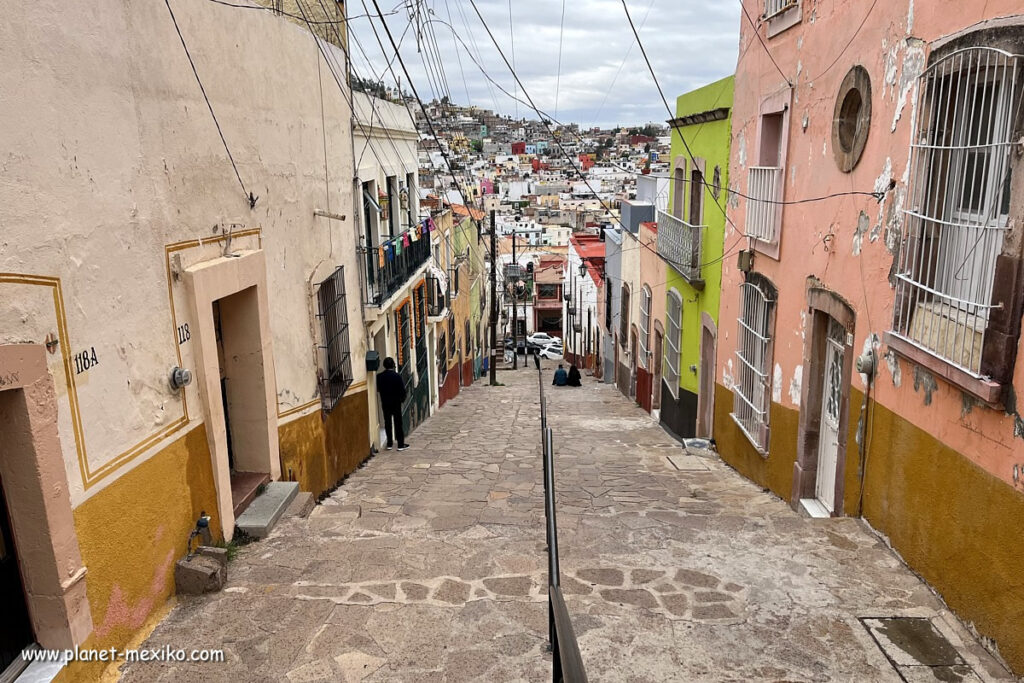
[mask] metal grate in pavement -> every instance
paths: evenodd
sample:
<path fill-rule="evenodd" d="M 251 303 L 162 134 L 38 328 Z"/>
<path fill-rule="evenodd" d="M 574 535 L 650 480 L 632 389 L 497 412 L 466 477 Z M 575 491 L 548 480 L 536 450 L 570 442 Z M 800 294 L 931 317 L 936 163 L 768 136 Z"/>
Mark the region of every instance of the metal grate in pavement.
<path fill-rule="evenodd" d="M 969 683 L 978 682 L 982 680 L 966 662 L 954 646 L 939 630 L 929 617 L 889 617 L 861 618 L 860 620 L 902 680 L 909 683 L 919 681 L 952 681 Z"/>

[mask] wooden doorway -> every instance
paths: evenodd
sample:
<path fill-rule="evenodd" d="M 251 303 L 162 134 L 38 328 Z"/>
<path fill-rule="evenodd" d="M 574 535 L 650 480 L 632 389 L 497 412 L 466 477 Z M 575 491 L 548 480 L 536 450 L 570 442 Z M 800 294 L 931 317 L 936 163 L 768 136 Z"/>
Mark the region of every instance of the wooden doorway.
<path fill-rule="evenodd" d="M 698 409 L 696 429 L 696 436 L 706 438 L 713 438 L 714 402 L 716 363 L 717 329 L 714 322 L 705 312 L 702 317 L 702 325 L 700 355 L 698 399 Z"/>

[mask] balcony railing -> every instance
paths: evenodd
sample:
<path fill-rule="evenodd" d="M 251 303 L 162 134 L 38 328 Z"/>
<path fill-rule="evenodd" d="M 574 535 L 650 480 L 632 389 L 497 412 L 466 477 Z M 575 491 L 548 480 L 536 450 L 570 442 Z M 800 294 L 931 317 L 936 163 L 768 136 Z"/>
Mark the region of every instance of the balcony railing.
<path fill-rule="evenodd" d="M 782 185 L 782 169 L 777 167 L 750 167 L 748 177 L 748 200 L 746 216 L 745 233 L 749 237 L 766 242 L 774 242 Z"/>
<path fill-rule="evenodd" d="M 702 241 L 702 233 L 704 226 L 695 226 L 663 211 L 658 211 L 658 225 L 657 248 L 659 254 L 694 286 L 700 288 L 704 285 L 701 273 Z"/>
<path fill-rule="evenodd" d="M 763 17 L 766 20 L 771 18 L 798 4 L 796 0 L 765 0 L 765 9 Z"/>
<path fill-rule="evenodd" d="M 381 245 L 361 249 L 365 284 L 364 305 L 380 306 L 403 287 L 430 258 L 430 240 L 422 236 L 416 241 L 410 241 L 409 246 L 402 246 L 400 254 L 397 246 L 405 238 L 403 234 Z"/>

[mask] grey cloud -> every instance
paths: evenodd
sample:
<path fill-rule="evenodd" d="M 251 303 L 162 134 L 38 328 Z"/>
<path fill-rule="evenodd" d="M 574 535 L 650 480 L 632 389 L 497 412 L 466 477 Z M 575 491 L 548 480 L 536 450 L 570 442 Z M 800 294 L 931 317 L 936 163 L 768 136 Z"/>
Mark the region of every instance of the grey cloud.
<path fill-rule="evenodd" d="M 538 108 L 555 115 L 556 87 L 558 95 L 557 119 L 585 125 L 635 124 L 669 118 L 627 23 L 620 0 L 578 0 L 566 2 L 560 78 L 558 74 L 559 26 L 562 3 L 557 0 L 512 0 L 515 69 Z M 638 27 L 651 8 L 640 35 L 671 108 L 678 95 L 733 73 L 736 64 L 740 15 L 739 3 L 666 0 L 629 0 L 630 11 Z M 432 23 L 452 100 L 461 104 L 473 104 L 514 116 L 535 117 L 530 107 L 516 103 L 488 82 L 446 25 Z M 511 93 L 517 92 L 511 75 L 467 0 L 436 0 L 430 4 L 436 18 L 451 23 L 489 75 Z M 385 62 L 367 19 L 354 19 L 349 27 L 359 45 L 353 48 L 355 70 L 364 77 L 385 72 Z M 508 0 L 476 0 L 482 14 L 508 58 L 512 60 Z M 411 30 L 400 50 L 421 97 L 430 100 L 435 94 Z M 407 25 L 405 12 L 387 18 L 396 40 Z M 369 67 L 359 47 L 369 55 Z M 389 74 L 384 81 L 394 85 Z"/>

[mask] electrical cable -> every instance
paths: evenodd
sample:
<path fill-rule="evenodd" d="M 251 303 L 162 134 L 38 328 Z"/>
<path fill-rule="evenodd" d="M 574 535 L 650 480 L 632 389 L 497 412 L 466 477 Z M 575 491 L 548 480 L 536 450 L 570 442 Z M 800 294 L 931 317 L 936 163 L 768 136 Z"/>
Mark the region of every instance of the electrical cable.
<path fill-rule="evenodd" d="M 259 5 L 233 3 L 225 0 L 207 0 L 210 2 L 232 8 L 262 10 L 301 21 L 305 21 L 303 17 L 270 7 Z M 370 15 L 363 14 L 337 20 L 309 20 L 307 23 L 314 25 L 339 24 L 345 24 L 352 20 L 366 17 Z M 388 17 L 398 13 L 399 9 L 396 8 L 386 14 Z M 405 5 L 403 1 L 400 5 Z"/>
<path fill-rule="evenodd" d="M 505 62 L 531 106 L 541 118 L 541 123 L 555 141 L 557 147 L 566 158 L 570 165 L 583 180 L 591 192 L 598 200 L 608 213 L 612 213 L 610 208 L 593 188 L 590 184 L 589 180 L 576 165 L 571 156 L 566 153 L 560 141 L 553 133 L 541 112 L 536 106 L 520 80 L 517 74 L 501 49 L 490 28 L 486 23 L 476 3 L 476 0 L 470 0 L 470 3 L 476 12 L 478 17 L 499 54 Z M 675 266 L 683 272 L 692 269 L 691 265 L 679 263 L 658 254 L 665 261 Z M 635 27 L 630 17 L 630 23 L 633 28 L 637 41 L 646 60 L 647 60 L 646 52 L 643 46 Z M 728 216 L 724 208 L 716 202 L 713 203 L 721 210 L 726 221 L 741 233 Z M 614 218 L 624 230 L 629 231 L 622 222 L 620 217 Z M 653 253 L 657 254 L 656 250 L 650 248 L 648 245 L 643 244 L 641 245 Z M 662 92 L 662 99 L 668 109 L 667 103 Z M 661 94 L 660 84 L 655 80 Z M 625 8 L 625 0 L 622 1 Z M 707 264 L 699 264 L 702 267 Z M 694 158 L 691 152 L 690 157 Z M 627 17 L 629 16 L 627 7 Z M 706 180 L 704 185 L 707 187 Z"/>
<path fill-rule="evenodd" d="M 636 42 L 634 39 L 630 44 L 609 86 L 594 118 L 595 119 L 599 118 L 611 92 L 613 92 L 615 84 Z M 643 19 L 640 23 L 642 28 L 645 24 L 653 5 L 655 0 L 651 0 L 646 11 Z"/>
<path fill-rule="evenodd" d="M 560 86 L 561 68 L 563 45 L 564 28 L 565 8 L 565 0 L 562 0 L 561 7 L 558 60 L 556 82 L 554 109 L 556 117 L 558 113 L 558 105 Z"/>
<path fill-rule="evenodd" d="M 446 94 L 451 102 L 452 99 L 450 85 L 448 81 L 444 61 L 441 57 L 440 51 L 435 32 L 432 24 L 429 20 L 425 22 L 426 29 L 429 33 L 428 48 L 432 48 L 435 61 L 441 75 L 445 89 Z M 434 14 L 433 10 L 427 7 L 427 14 Z"/>
<path fill-rule="evenodd" d="M 462 61 L 460 52 L 457 48 L 455 51 L 466 95 L 466 100 L 469 105 L 472 106 L 472 99 L 470 95 Z M 450 10 L 449 1 L 445 0 L 445 6 L 449 24 L 452 20 L 452 18 Z"/>
<path fill-rule="evenodd" d="M 855 191 L 836 193 L 816 197 L 793 200 L 763 200 L 749 196 L 737 190 L 727 188 L 723 188 L 730 194 L 749 200 L 762 201 L 767 204 L 783 205 L 808 203 L 822 201 L 844 196 L 852 195 L 871 196 L 878 201 L 890 190 L 880 192 L 866 191 Z M 585 139 L 568 126 L 540 108 L 534 110 L 543 118 L 546 118 L 561 128 L 565 130 L 581 144 L 586 144 Z M 501 92 L 513 100 L 516 96 L 504 89 L 497 80 L 493 78 L 470 53 L 470 59 L 486 79 L 498 87 Z M 469 52 L 469 48 L 452 25 L 440 19 L 435 18 L 430 20 L 431 23 L 440 23 L 450 29 L 455 37 Z M 628 169 L 613 160 L 608 160 L 607 163 L 619 169 L 623 172 L 639 177 L 651 175 Z M 705 179 L 701 182 L 707 188 L 714 192 L 713 186 L 709 185 Z M 695 181 L 688 179 L 683 179 L 676 182 L 691 183 Z M 529 103 L 519 99 L 520 104 L 533 107 Z"/>
<path fill-rule="evenodd" d="M 792 87 L 792 83 L 779 66 L 762 38 L 757 28 L 746 9 L 744 0 L 740 0 L 740 4 L 744 15 L 762 46 L 765 52 L 777 70 L 789 86 Z M 631 18 L 629 23 L 633 24 Z M 622 1 L 625 7 L 625 0 Z M 626 10 L 628 16 L 628 7 Z"/>
<path fill-rule="evenodd" d="M 425 119 L 431 134 L 437 141 L 438 137 L 431 118 L 427 112 L 425 107 L 405 64 L 403 59 L 398 50 L 392 34 L 377 0 L 371 0 L 377 12 L 384 30 L 392 46 L 395 50 L 397 58 L 403 72 L 409 80 L 410 87 L 416 99 L 424 113 Z M 447 153 L 442 146 L 440 148 L 441 154 L 447 166 L 453 177 L 455 176 L 455 172 Z M 460 196 L 464 199 L 462 203 L 468 207 L 470 204 L 465 201 L 465 196 L 461 188 L 456 188 Z M 483 205 L 481 200 L 481 213 L 483 213 Z"/>
<path fill-rule="evenodd" d="M 831 63 L 823 71 L 813 78 L 807 80 L 809 82 L 815 81 L 832 69 L 851 45 L 863 27 L 875 7 L 877 0 L 874 0 L 868 9 L 863 19 L 850 38 Z"/>
<path fill-rule="evenodd" d="M 371 137 L 366 131 L 366 127 L 354 116 L 355 109 L 354 102 L 349 88 L 342 84 L 342 80 L 338 73 L 339 65 L 331 60 L 321 42 L 321 38 L 312 29 L 312 24 L 306 24 L 313 36 L 318 49 L 334 79 L 343 98 L 349 106 L 355 122 L 360 128 L 367 140 L 367 144 L 380 165 L 385 166 L 373 145 Z M 296 5 L 305 18 L 305 11 L 300 0 L 296 0 Z M 340 47 L 346 55 L 347 60 L 351 63 L 350 57 L 344 47 Z"/>
<path fill-rule="evenodd" d="M 374 113 L 380 118 L 382 129 L 397 158 L 401 158 L 395 142 L 391 136 L 381 115 L 377 111 L 373 96 L 367 97 L 371 108 L 368 132 L 365 127 L 361 127 L 367 141 L 356 164 L 356 168 L 360 166 L 367 148 L 370 148 L 379 164 L 383 167 L 383 163 L 372 146 L 372 140 L 374 128 L 373 119 Z M 354 62 L 349 51 L 345 46 L 347 42 L 343 38 L 337 26 L 332 26 L 338 46 L 344 53 L 351 73 L 360 78 L 355 69 Z M 353 117 L 356 117 L 354 95 L 351 88 L 351 83 L 349 83 L 349 101 Z M 324 0 L 316 0 L 325 16 L 330 13 L 324 4 Z M 369 65 L 368 57 L 356 38 L 356 44 Z M 302 11 L 300 0 L 296 0 L 296 6 Z M 371 72 L 376 80 L 376 74 L 370 65 Z M 334 64 L 340 70 L 340 65 Z"/>
<path fill-rule="evenodd" d="M 512 60 L 512 68 L 514 79 L 514 90 L 518 83 L 519 79 L 515 75 L 515 55 L 514 30 L 512 8 L 512 0 L 508 0 L 509 18 L 509 24 L 511 48 Z M 519 117 L 518 101 L 517 99 L 516 110 L 516 118 L 518 121 Z"/>
<path fill-rule="evenodd" d="M 255 207 L 257 199 L 251 192 L 247 191 L 216 115 L 197 70 L 170 4 L 170 0 L 164 0 L 182 46 L 205 101 L 239 184 L 251 210 Z"/>

